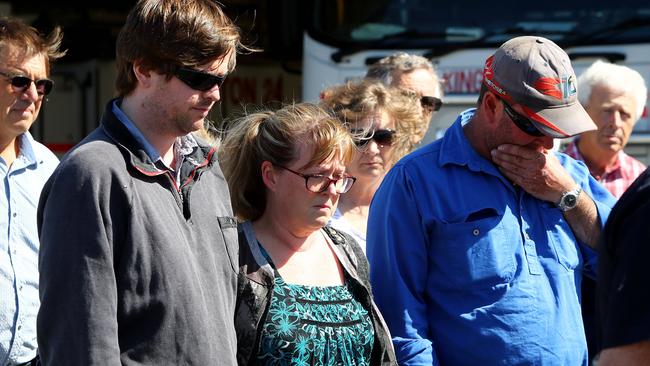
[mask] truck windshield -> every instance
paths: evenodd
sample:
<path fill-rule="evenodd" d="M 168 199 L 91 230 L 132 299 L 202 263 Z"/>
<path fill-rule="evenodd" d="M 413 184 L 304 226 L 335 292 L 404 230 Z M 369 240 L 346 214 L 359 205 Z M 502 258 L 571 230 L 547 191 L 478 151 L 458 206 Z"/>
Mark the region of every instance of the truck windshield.
<path fill-rule="evenodd" d="M 647 42 L 650 37 L 650 3 L 646 0 L 609 1 L 597 0 L 577 0 L 555 3 L 552 7 L 545 1 L 504 0 L 496 2 L 477 0 L 434 1 L 430 0 L 380 0 L 368 1 L 316 0 L 309 31 L 312 37 L 333 46 L 354 48 L 368 46 L 375 48 L 421 48 L 491 47 L 497 46 L 508 39 L 518 35 L 542 35 L 565 47 L 584 44 L 613 44 Z"/>

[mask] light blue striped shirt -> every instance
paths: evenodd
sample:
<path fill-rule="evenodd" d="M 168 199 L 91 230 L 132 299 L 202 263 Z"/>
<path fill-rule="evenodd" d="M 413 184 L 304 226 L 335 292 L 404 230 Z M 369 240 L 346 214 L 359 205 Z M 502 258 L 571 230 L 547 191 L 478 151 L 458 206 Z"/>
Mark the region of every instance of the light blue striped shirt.
<path fill-rule="evenodd" d="M 0 240 L 0 312 L 0 365 L 27 362 L 36 356 L 37 343 L 36 338 L 36 318 L 39 306 L 38 278 L 38 253 L 39 245 L 36 214 L 41 189 L 58 164 L 58 160 L 54 154 L 44 146 L 34 140 L 28 132 L 19 137 L 20 154 L 10 167 L 0 157 L 0 186 L 2 193 L 0 201 L 0 228 L 2 232 Z"/>

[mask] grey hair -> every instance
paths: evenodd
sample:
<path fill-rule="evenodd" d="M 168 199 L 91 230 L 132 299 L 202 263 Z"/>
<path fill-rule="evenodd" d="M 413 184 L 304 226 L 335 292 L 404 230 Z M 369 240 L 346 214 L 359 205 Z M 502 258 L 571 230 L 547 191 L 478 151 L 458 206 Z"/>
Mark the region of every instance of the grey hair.
<path fill-rule="evenodd" d="M 417 69 L 426 69 L 431 71 L 438 82 L 440 81 L 432 62 L 428 59 L 422 56 L 403 52 L 399 52 L 383 58 L 371 65 L 367 71 L 366 78 L 373 78 L 378 79 L 384 84 L 389 86 L 393 83 L 393 79 L 396 74 L 395 71 L 399 71 L 399 73 L 407 73 Z"/>
<path fill-rule="evenodd" d="M 631 91 L 637 103 L 636 119 L 638 120 L 641 116 L 647 100 L 647 88 L 644 80 L 640 73 L 628 67 L 597 60 L 578 77 L 578 97 L 581 104 L 586 106 L 591 96 L 592 88 L 597 85 L 601 85 L 620 90 Z"/>

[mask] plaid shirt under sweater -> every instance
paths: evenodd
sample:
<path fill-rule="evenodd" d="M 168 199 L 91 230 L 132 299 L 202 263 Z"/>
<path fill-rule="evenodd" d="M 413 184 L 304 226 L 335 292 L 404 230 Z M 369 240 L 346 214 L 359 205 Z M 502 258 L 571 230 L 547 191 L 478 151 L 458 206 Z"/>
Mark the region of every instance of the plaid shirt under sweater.
<path fill-rule="evenodd" d="M 613 195 L 618 199 L 634 181 L 637 177 L 645 171 L 646 167 L 643 163 L 625 153 L 621 150 L 618 154 L 618 159 L 614 165 L 606 168 L 605 172 L 600 176 L 596 174 L 588 167 L 592 176 L 596 179 Z M 566 146 L 564 153 L 577 160 L 584 161 L 583 157 L 580 153 L 577 146 L 577 139 Z"/>

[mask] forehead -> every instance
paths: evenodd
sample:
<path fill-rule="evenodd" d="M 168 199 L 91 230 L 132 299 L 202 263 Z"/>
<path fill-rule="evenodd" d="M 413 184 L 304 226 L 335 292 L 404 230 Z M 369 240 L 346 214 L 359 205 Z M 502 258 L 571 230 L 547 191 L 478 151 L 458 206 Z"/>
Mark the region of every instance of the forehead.
<path fill-rule="evenodd" d="M 413 91 L 423 96 L 429 96 L 440 97 L 440 91 L 432 72 L 427 69 L 417 69 L 407 73 L 403 73 L 394 80 L 395 86 L 405 89 Z"/>
<path fill-rule="evenodd" d="M 379 109 L 369 114 L 368 115 L 352 124 L 353 128 L 358 129 L 366 128 L 385 129 L 394 129 L 394 121 L 388 113 L 387 111 Z"/>
<path fill-rule="evenodd" d="M 229 66 L 231 63 L 233 57 L 235 57 L 233 52 L 229 52 L 229 53 L 221 57 L 208 62 L 204 64 L 200 65 L 199 69 L 209 73 L 217 75 L 221 75 L 228 74 L 230 70 Z"/>
<path fill-rule="evenodd" d="M 636 105 L 636 99 L 631 91 L 615 88 L 601 84 L 593 86 L 589 100 L 589 104 L 601 105 L 610 104 L 618 105 L 627 108 L 634 108 Z"/>
<path fill-rule="evenodd" d="M 333 154 L 323 161 L 312 165 L 308 165 L 311 160 L 313 159 L 316 154 L 314 143 L 305 142 L 301 142 L 296 145 L 297 158 L 290 165 L 298 169 L 314 171 L 318 171 L 334 169 L 341 169 L 343 166 L 343 159 L 342 152 L 338 150 Z"/>
<path fill-rule="evenodd" d="M 45 77 L 47 71 L 45 59 L 42 54 L 28 55 L 12 46 L 5 46 L 0 51 L 0 67 L 13 69 L 24 72 L 30 75 L 35 75 L 39 77 Z"/>

